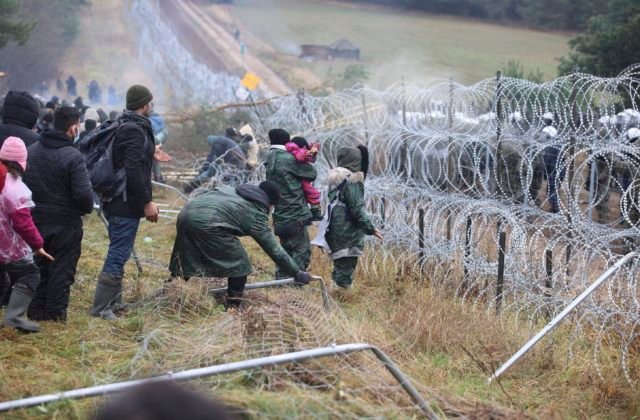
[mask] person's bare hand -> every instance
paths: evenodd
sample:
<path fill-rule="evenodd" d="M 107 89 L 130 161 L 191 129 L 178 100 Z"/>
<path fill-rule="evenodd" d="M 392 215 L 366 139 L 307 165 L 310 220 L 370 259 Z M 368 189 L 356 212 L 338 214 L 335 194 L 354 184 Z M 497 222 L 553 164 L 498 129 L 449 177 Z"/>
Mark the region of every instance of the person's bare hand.
<path fill-rule="evenodd" d="M 152 201 L 148 203 L 147 203 L 144 208 L 144 213 L 146 220 L 150 222 L 155 223 L 158 221 L 159 215 L 159 209 L 157 205 Z"/>
<path fill-rule="evenodd" d="M 374 229 L 374 233 L 373 235 L 380 240 L 383 240 L 384 238 L 380 230 L 376 229 Z"/>
<path fill-rule="evenodd" d="M 51 261 L 53 261 L 55 260 L 53 256 L 49 254 L 42 248 L 41 248 L 35 251 L 35 253 L 36 255 L 47 259 Z"/>
<path fill-rule="evenodd" d="M 154 160 L 160 162 L 168 162 L 172 160 L 172 157 L 161 149 L 160 145 L 157 145 L 155 149 L 154 156 Z"/>

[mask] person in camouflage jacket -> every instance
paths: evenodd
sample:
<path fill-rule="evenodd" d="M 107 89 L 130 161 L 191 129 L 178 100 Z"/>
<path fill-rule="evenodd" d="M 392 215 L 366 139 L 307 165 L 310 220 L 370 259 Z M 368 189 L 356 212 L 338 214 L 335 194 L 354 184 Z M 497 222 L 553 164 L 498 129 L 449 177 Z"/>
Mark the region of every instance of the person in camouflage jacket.
<path fill-rule="evenodd" d="M 280 197 L 280 192 L 277 186 L 270 182 L 263 182 L 259 186 L 244 184 L 237 187 L 223 186 L 195 198 L 182 209 L 177 220 L 177 233 L 169 266 L 172 278 L 180 277 L 186 279 L 193 277 L 228 277 L 227 303 L 232 307 L 240 304 L 247 278 L 252 271 L 252 266 L 248 255 L 237 237 L 244 236 L 251 236 L 281 269 L 285 273 L 295 278 L 298 283 L 307 284 L 311 276 L 302 270 L 278 243 L 269 226 L 268 215 L 270 210 Z"/>
<path fill-rule="evenodd" d="M 290 135 L 284 129 L 274 129 L 269 132 L 270 141 L 272 145 L 267 156 L 266 167 L 266 179 L 277 184 L 281 192 L 281 198 L 275 206 L 273 215 L 274 231 L 279 238 L 282 246 L 302 270 L 306 270 L 309 265 L 311 253 L 310 241 L 307 228 L 316 217 L 312 212 L 307 202 L 302 186 L 302 179 L 313 181 L 317 178 L 317 170 L 311 165 L 300 165 L 292 154 L 286 151 L 285 144 L 290 141 Z M 276 276 L 281 279 L 285 267 L 278 266 Z"/>

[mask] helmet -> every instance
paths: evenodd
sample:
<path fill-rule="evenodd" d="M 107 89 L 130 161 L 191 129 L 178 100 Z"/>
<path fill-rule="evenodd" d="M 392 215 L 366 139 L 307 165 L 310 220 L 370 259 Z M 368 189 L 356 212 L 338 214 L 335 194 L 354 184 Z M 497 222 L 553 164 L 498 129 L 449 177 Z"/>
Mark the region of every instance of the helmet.
<path fill-rule="evenodd" d="M 548 136 L 552 138 L 556 137 L 557 135 L 557 130 L 555 127 L 551 126 L 547 126 L 541 131 L 544 133 Z"/>
<path fill-rule="evenodd" d="M 640 138 L 640 129 L 635 127 L 631 128 L 627 131 L 626 136 L 629 141 L 629 143 L 633 143 Z"/>

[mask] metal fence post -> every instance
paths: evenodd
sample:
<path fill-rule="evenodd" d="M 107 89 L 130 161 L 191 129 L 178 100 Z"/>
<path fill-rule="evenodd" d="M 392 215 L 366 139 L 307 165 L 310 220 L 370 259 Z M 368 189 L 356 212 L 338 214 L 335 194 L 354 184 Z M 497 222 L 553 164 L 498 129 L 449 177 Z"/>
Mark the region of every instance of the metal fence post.
<path fill-rule="evenodd" d="M 499 235 L 498 263 L 498 273 L 496 289 L 496 314 L 500 313 L 503 297 L 504 272 L 505 266 L 506 239 L 506 232 L 502 231 Z"/>
<path fill-rule="evenodd" d="M 419 261 L 421 269 L 421 272 L 424 272 L 424 268 L 425 246 L 425 220 L 424 222 L 425 214 L 425 210 L 422 208 L 420 208 L 418 213 L 419 221 L 418 225 L 419 229 L 418 239 L 419 255 Z"/>
<path fill-rule="evenodd" d="M 463 265 L 463 284 L 465 288 L 468 284 L 468 266 L 467 268 L 469 258 L 471 254 L 471 247 L 472 225 L 472 220 L 470 216 L 468 216 L 466 221 L 465 240 L 464 254 Z"/>

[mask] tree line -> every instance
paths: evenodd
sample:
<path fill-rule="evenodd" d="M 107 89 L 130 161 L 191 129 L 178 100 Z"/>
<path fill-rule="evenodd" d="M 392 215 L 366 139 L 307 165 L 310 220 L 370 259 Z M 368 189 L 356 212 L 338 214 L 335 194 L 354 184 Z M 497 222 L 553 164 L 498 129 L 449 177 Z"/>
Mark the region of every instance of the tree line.
<path fill-rule="evenodd" d="M 15 88 L 29 89 L 63 70 L 61 60 L 65 51 L 79 32 L 80 22 L 78 15 L 81 7 L 88 7 L 88 0 L 0 0 L 0 71 L 8 73 L 11 80 L 11 86 Z M 97 40 L 96 49 L 100 46 Z"/>

